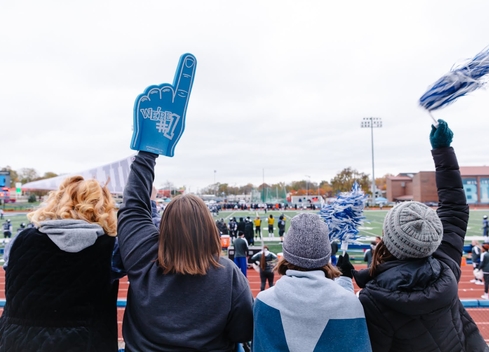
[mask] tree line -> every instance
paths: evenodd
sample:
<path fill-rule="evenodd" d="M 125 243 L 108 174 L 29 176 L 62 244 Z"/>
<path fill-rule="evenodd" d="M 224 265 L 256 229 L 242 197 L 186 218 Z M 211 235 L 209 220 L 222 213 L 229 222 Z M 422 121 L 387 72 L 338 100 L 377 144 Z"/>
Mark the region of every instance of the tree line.
<path fill-rule="evenodd" d="M 255 189 L 261 192 L 267 189 L 281 194 L 304 195 L 309 194 L 320 195 L 324 197 L 333 197 L 340 192 L 346 192 L 351 190 L 355 181 L 358 182 L 365 194 L 371 195 L 371 179 L 369 174 L 362 173 L 350 167 L 347 167 L 339 172 L 329 181 L 324 180 L 317 182 L 307 180 L 293 181 L 289 183 L 282 182 L 274 184 L 263 183 L 257 187 L 250 183 L 240 186 L 232 186 L 228 183 L 215 183 L 201 189 L 199 193 L 204 194 L 228 195 L 249 194 Z M 34 168 L 23 168 L 19 170 L 13 170 L 9 165 L 0 169 L 3 171 L 10 171 L 11 184 L 10 187 L 14 188 L 16 183 L 24 184 L 30 182 L 55 177 L 59 175 L 52 172 L 47 172 L 40 176 Z M 387 174 L 375 180 L 376 188 L 382 190 L 386 190 L 386 178 L 391 174 Z M 180 193 L 185 187 L 175 187 L 172 183 L 168 182 L 163 186 L 176 194 Z M 47 191 L 37 191 L 36 194 L 40 195 L 44 195 Z"/>
<path fill-rule="evenodd" d="M 202 194 L 230 195 L 249 194 L 255 189 L 261 192 L 268 189 L 275 193 L 276 189 L 280 194 L 305 195 L 320 195 L 324 197 L 334 197 L 340 192 L 347 192 L 351 190 L 355 181 L 358 183 L 365 194 L 371 195 L 371 180 L 370 175 L 357 171 L 349 166 L 338 173 L 329 181 L 324 180 L 317 182 L 307 180 L 293 181 L 289 183 L 282 182 L 274 184 L 263 183 L 257 187 L 250 183 L 243 186 L 232 186 L 227 183 L 218 183 L 210 185 L 200 190 Z M 387 174 L 382 177 L 375 179 L 376 188 L 383 191 L 386 191 L 386 179 L 391 174 Z"/>

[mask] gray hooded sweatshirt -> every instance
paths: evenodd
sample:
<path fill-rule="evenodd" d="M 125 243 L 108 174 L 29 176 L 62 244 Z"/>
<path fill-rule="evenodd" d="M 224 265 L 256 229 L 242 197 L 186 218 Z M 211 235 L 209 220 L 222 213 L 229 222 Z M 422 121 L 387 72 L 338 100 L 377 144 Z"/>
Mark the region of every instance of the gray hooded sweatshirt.
<path fill-rule="evenodd" d="M 60 220 L 49 220 L 40 222 L 39 232 L 47 234 L 46 235 L 63 251 L 71 253 L 77 253 L 88 247 L 92 246 L 96 241 L 98 237 L 106 234 L 100 225 L 87 222 L 83 220 L 65 219 Z M 4 264 L 3 268 L 6 269 L 8 264 L 9 253 L 14 241 L 18 237 L 16 237 L 6 245 L 4 256 Z"/>

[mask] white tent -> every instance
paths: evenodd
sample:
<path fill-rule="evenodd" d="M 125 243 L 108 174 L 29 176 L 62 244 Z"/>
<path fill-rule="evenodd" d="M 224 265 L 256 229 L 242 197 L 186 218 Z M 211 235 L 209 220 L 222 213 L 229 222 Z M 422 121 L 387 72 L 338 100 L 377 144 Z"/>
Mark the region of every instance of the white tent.
<path fill-rule="evenodd" d="M 47 179 L 30 182 L 21 186 L 21 190 L 56 190 L 65 178 L 72 176 L 80 175 L 87 179 L 97 179 L 101 184 L 105 184 L 110 179 L 110 181 L 107 186 L 112 194 L 122 194 L 127 181 L 130 169 L 130 166 L 135 156 L 131 156 L 124 159 L 77 173 L 68 174 Z"/>

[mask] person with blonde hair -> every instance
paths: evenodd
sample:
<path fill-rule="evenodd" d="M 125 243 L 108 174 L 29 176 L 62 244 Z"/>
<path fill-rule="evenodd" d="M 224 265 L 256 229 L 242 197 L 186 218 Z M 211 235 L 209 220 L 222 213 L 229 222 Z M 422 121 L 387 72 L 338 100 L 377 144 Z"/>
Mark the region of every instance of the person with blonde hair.
<path fill-rule="evenodd" d="M 0 320 L 0 351 L 118 351 L 117 312 L 117 299 L 118 281 L 113 280 L 111 274 L 111 260 L 116 234 L 116 219 L 115 204 L 107 187 L 101 185 L 95 180 L 85 180 L 81 175 L 65 178 L 58 190 L 50 192 L 46 205 L 28 214 L 29 219 L 36 227 L 23 229 L 8 245 L 5 258 L 6 282 L 5 286 L 6 304 Z"/>
<path fill-rule="evenodd" d="M 157 155 L 149 152 L 139 151 L 133 163 L 124 192 L 124 202 L 118 213 L 118 234 L 122 261 L 130 282 L 123 322 L 123 334 L 126 352 L 137 351 L 233 351 L 238 344 L 251 340 L 253 325 L 252 308 L 253 300 L 248 281 L 232 261 L 220 256 L 221 248 L 219 232 L 205 203 L 197 196 L 190 194 L 180 195 L 172 199 L 163 213 L 159 228 L 153 225 L 150 198 Z"/>

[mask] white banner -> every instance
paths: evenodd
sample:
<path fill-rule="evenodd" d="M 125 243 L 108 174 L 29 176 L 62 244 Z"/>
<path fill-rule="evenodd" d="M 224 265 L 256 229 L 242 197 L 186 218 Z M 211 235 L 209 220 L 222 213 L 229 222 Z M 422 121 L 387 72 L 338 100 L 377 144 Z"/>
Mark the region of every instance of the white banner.
<path fill-rule="evenodd" d="M 87 170 L 82 172 L 69 174 L 47 179 L 30 182 L 25 184 L 21 187 L 23 191 L 32 190 L 57 190 L 62 181 L 68 177 L 78 175 L 82 176 L 86 179 L 97 179 L 102 185 L 105 184 L 110 176 L 110 181 L 107 186 L 112 194 L 122 194 L 128 178 L 131 163 L 134 159 L 133 155 L 122 160 L 105 165 L 92 169 Z"/>

